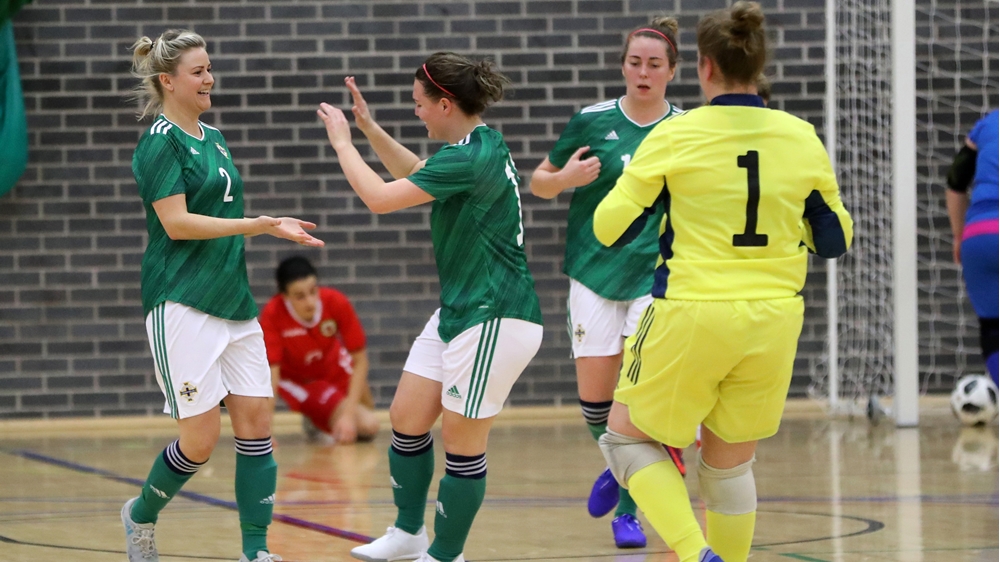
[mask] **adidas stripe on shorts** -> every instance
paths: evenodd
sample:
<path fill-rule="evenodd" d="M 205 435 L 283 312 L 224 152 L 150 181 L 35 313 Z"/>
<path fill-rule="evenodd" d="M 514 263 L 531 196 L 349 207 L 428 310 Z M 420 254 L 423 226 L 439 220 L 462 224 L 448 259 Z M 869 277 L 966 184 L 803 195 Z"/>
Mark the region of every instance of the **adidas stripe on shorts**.
<path fill-rule="evenodd" d="M 572 344 L 572 353 L 574 358 L 587 357 L 608 357 L 617 355 L 623 351 L 623 339 L 634 333 L 640 316 L 653 299 L 651 294 L 629 301 L 613 301 L 600 296 L 575 279 L 570 279 L 570 290 L 568 300 L 567 327 Z"/>
<path fill-rule="evenodd" d="M 217 318 L 183 304 L 167 301 L 156 306 L 146 317 L 146 327 L 154 362 L 156 380 L 166 399 L 164 412 L 176 419 L 192 417 L 209 411 L 230 393 L 243 396 L 272 397 L 273 393 L 262 330 L 257 320 L 233 321 Z"/>
<path fill-rule="evenodd" d="M 489 418 L 499 413 L 517 379 L 537 352 L 541 344 L 543 329 L 541 325 L 517 319 L 494 319 L 467 329 L 447 343 L 443 342 L 438 333 L 440 308 L 432 316 L 414 342 L 404 367 L 404 371 L 442 383 L 441 401 L 444 408 L 472 419 Z"/>

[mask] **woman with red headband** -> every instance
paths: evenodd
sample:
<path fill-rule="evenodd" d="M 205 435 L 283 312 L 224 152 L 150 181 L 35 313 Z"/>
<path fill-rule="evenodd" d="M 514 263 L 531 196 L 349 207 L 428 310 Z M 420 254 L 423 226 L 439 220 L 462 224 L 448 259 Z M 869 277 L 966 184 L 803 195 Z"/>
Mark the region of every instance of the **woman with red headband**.
<path fill-rule="evenodd" d="M 621 365 L 624 339 L 635 331 L 638 318 L 649 302 L 658 252 L 658 232 L 663 213 L 661 208 L 651 212 L 635 242 L 620 248 L 606 248 L 595 239 L 592 226 L 594 210 L 612 188 L 641 141 L 659 123 L 682 111 L 664 99 L 667 85 L 676 72 L 678 23 L 673 17 L 658 17 L 648 25 L 634 29 L 626 38 L 621 57 L 626 95 L 584 108 L 571 118 L 552 151 L 533 173 L 530 191 L 547 200 L 566 190 L 575 188 L 569 211 L 564 271 L 570 278 L 568 328 L 576 365 L 579 396 L 584 418 L 595 440 L 604 434 Z M 625 488 L 620 488 L 607 469 L 595 483 L 587 506 L 591 516 L 602 517 L 618 506 L 611 526 L 618 548 L 642 548 L 647 541 L 636 515 L 636 505 Z M 683 467 L 679 451 L 672 451 L 679 467 Z"/>
<path fill-rule="evenodd" d="M 441 285 L 440 305 L 412 346 L 390 410 L 392 432 L 389 465 L 397 518 L 383 537 L 351 551 L 353 557 L 368 561 L 419 559 L 423 562 L 464 562 L 463 549 L 473 521 L 486 492 L 486 443 L 494 417 L 499 413 L 515 381 L 538 350 L 542 339 L 541 312 L 524 252 L 518 174 L 501 134 L 485 125 L 480 116 L 489 104 L 500 100 L 508 81 L 489 61 L 473 62 L 455 53 L 435 53 L 417 70 L 412 88 L 416 115 L 427 127 L 429 138 L 448 143 L 427 160 L 421 160 L 376 124 L 351 76 L 345 81 L 353 96 L 355 121 L 395 181 L 386 183 L 367 165 L 352 144 L 349 125 L 341 111 L 323 103 L 319 112 L 349 183 L 372 212 L 385 213 L 433 201 L 431 234 Z M 434 542 L 429 545 L 423 517 L 435 465 L 430 428 L 441 415 L 446 467 L 437 494 Z"/>

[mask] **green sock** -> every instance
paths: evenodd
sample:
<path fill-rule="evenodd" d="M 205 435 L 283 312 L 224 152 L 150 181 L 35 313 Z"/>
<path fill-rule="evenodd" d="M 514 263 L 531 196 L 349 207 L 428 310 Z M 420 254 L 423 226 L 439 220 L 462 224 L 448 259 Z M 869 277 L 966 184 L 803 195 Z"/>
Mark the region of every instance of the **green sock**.
<path fill-rule="evenodd" d="M 130 516 L 135 523 L 156 523 L 159 513 L 204 463 L 194 463 L 187 459 L 180 451 L 178 441 L 174 441 L 156 459 L 143 486 L 141 495 L 132 505 Z"/>
<path fill-rule="evenodd" d="M 595 441 L 599 440 L 600 436 L 606 432 L 607 422 L 599 424 L 587 424 L 588 428 L 590 431 Z"/>
<path fill-rule="evenodd" d="M 428 551 L 429 555 L 436 560 L 443 562 L 451 562 L 463 553 L 464 546 L 476 514 L 481 506 L 485 494 L 486 480 L 484 470 L 482 478 L 457 477 L 449 474 L 445 475 L 440 482 L 434 528 L 435 538 Z"/>
<path fill-rule="evenodd" d="M 627 489 L 619 487 L 619 502 L 615 513 L 615 517 L 625 514 L 629 514 L 636 517 L 637 511 L 637 506 Z"/>
<path fill-rule="evenodd" d="M 389 450 L 389 465 L 394 503 L 398 511 L 394 526 L 410 534 L 417 534 L 424 525 L 424 515 L 429 487 L 433 476 L 434 466 L 433 442 L 430 433 L 418 436 L 409 436 L 393 431 L 392 444 Z"/>
<path fill-rule="evenodd" d="M 277 465 L 273 457 L 270 437 L 259 439 L 246 439 L 236 438 L 236 467 L 235 492 L 240 522 L 243 552 L 249 560 L 255 560 L 259 551 L 268 552 L 267 543 L 267 529 L 272 520 L 277 478 Z"/>

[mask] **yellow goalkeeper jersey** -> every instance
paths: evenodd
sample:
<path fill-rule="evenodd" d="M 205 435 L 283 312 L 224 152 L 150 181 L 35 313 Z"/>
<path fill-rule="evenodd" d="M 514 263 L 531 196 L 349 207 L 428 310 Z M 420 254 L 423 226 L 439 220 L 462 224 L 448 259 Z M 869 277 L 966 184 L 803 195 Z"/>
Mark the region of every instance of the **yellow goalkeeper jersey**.
<path fill-rule="evenodd" d="M 654 297 L 687 300 L 748 300 L 782 298 L 797 295 L 805 284 L 809 251 L 831 259 L 846 253 L 853 237 L 853 223 L 840 198 L 838 185 L 825 149 L 811 124 L 784 112 L 765 108 L 758 95 L 728 94 L 715 97 L 711 104 L 673 117 L 659 124 L 644 140 L 616 184 L 596 209 L 593 225 L 596 238 L 606 246 L 623 246 L 636 236 L 659 204 L 664 210 L 659 239 L 660 253 L 652 293 Z"/>

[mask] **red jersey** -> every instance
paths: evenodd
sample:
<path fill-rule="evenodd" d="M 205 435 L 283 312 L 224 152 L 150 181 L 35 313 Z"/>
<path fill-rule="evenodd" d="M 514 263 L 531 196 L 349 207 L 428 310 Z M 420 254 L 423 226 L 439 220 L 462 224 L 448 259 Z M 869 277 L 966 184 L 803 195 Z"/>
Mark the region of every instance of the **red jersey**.
<path fill-rule="evenodd" d="M 263 330 L 269 364 L 280 366 L 280 377 L 303 385 L 318 380 L 323 380 L 345 386 L 351 374 L 350 353 L 364 349 L 367 345 L 364 330 L 352 306 L 346 296 L 332 288 L 320 287 L 318 307 L 314 318 L 309 322 L 301 321 L 281 294 L 274 296 L 263 309 L 259 320 Z"/>

